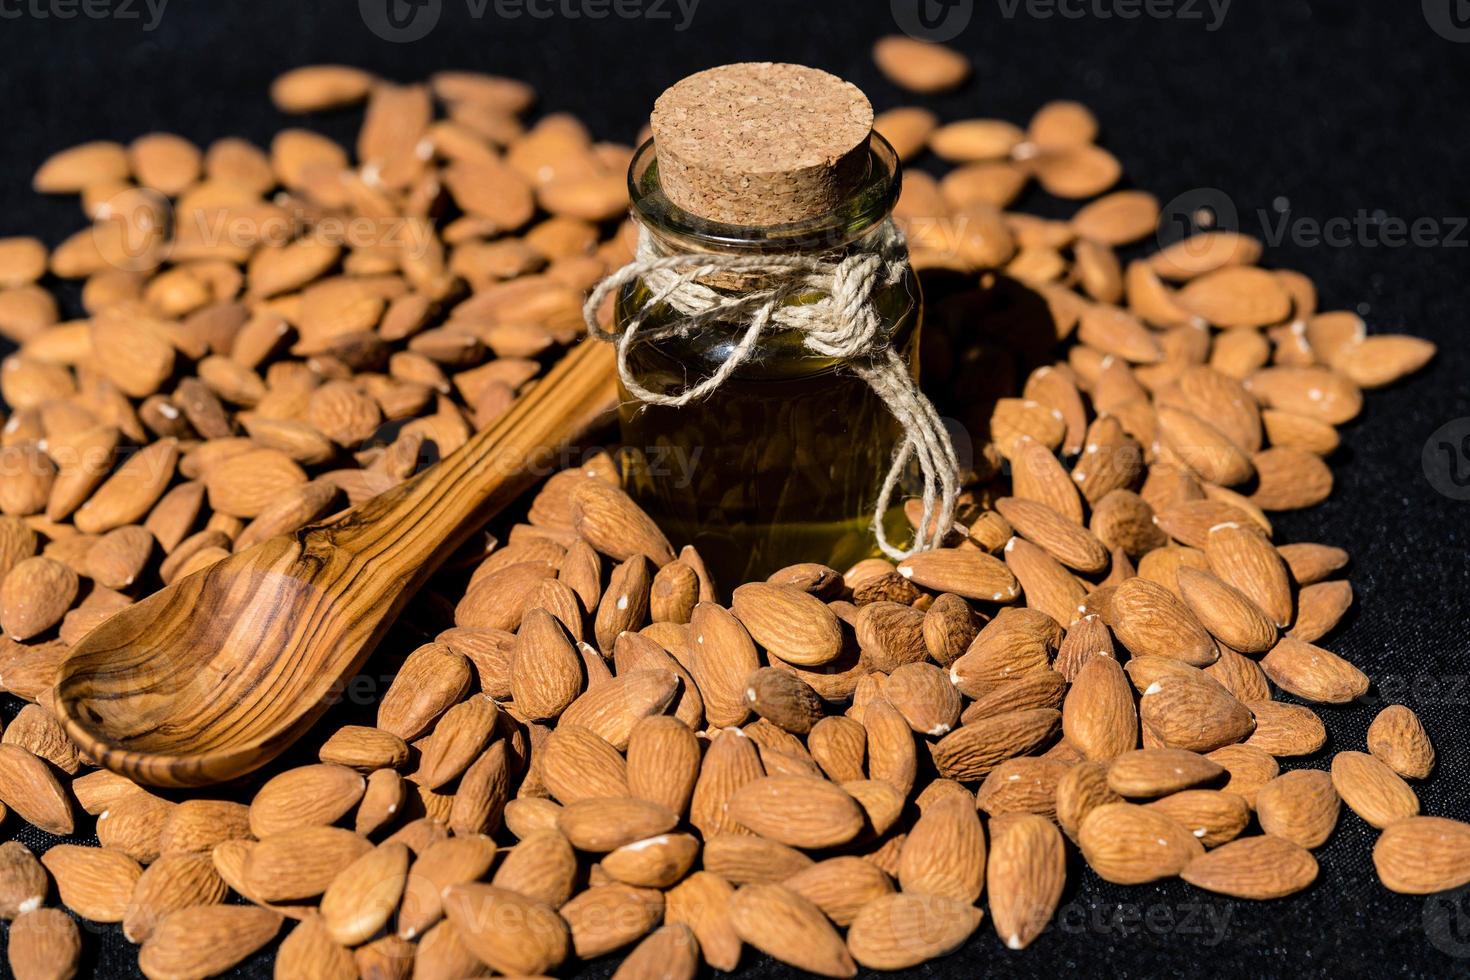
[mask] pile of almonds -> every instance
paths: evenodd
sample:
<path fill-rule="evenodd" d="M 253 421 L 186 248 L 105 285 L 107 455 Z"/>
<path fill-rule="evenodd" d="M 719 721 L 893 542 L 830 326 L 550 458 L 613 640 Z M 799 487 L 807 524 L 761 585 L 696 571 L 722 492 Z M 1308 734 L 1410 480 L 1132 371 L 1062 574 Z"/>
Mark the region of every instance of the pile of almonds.
<path fill-rule="evenodd" d="M 314 149 L 307 167 L 279 151 L 244 204 L 217 169 L 178 190 L 204 208 L 308 208 L 318 219 L 388 207 L 423 220 L 447 251 L 431 273 L 379 246 L 345 246 L 260 296 L 251 278 L 300 245 L 260 243 L 236 259 L 173 252 L 166 269 L 83 273 L 121 288 L 84 323 L 31 323 L 15 369 L 55 383 L 16 411 L 6 449 L 43 457 L 84 421 L 169 458 L 133 516 L 99 530 L 80 503 L 53 517 L 45 513 L 65 470 L 7 522 L 20 556 L 87 597 L 5 647 L 0 683 L 30 700 L 0 738 L 0 801 L 50 834 L 74 831 L 74 804 L 95 817 L 99 848 L 58 843 L 37 859 L 15 841 L 0 847 L 0 905 L 18 978 L 70 976 L 79 957 L 76 925 L 51 899 L 90 921 L 120 923 L 149 978 L 201 977 L 228 970 L 288 928 L 275 959 L 278 977 L 448 978 L 541 973 L 616 952 L 622 979 L 736 969 L 745 945 L 822 976 L 911 967 L 959 948 L 988 917 L 1006 947 L 1025 948 L 1053 917 L 1073 849 L 1104 880 L 1136 884 L 1176 875 L 1204 890 L 1247 899 L 1277 898 L 1310 886 L 1343 804 L 1381 832 L 1373 860 L 1387 888 L 1421 894 L 1470 882 L 1470 824 L 1421 814 L 1411 782 L 1431 773 L 1435 750 L 1412 711 L 1391 705 L 1374 720 L 1366 745 L 1311 768 L 1328 732 L 1312 704 L 1346 705 L 1367 691 L 1368 677 L 1318 643 L 1352 603 L 1344 551 L 1326 544 L 1275 544 L 1268 511 L 1311 505 L 1329 495 L 1336 428 L 1359 412 L 1362 388 L 1390 383 L 1424 365 L 1434 349 L 1410 337 L 1369 337 L 1352 314 L 1317 312 L 1312 284 L 1298 273 L 1258 268 L 1259 242 L 1219 231 L 1122 263 L 1114 250 L 1152 236 L 1159 209 L 1144 192 L 1114 192 L 1058 222 L 1006 210 L 1032 176 L 1061 197 L 1101 195 L 1119 176 L 1082 106 L 1050 104 L 1023 130 L 984 119 L 937 126 L 922 108 L 893 110 L 879 124 L 908 157 L 926 148 L 961 165 L 937 183 L 913 171 L 899 208 L 921 268 L 961 273 L 980 287 L 934 304 L 935 326 L 965 321 L 927 368 L 931 386 L 966 391 L 979 450 L 947 546 L 896 564 L 874 558 L 845 571 L 804 563 L 723 592 L 690 546 L 678 550 L 620 488 L 614 462 L 600 453 L 544 482 L 520 522 L 474 555 L 468 579 L 443 574 L 430 595 L 459 594 L 449 627 L 406 655 L 368 726 L 329 715 L 305 740 L 317 763 L 273 766 L 249 788 L 162 795 L 85 764 L 47 710 L 49 674 L 69 638 L 162 579 L 331 510 L 333 501 L 266 519 L 237 506 L 324 485 L 359 500 L 422 456 L 413 434 L 448 449 L 534 375 L 535 355 L 575 336 L 569 312 L 589 283 L 625 254 L 626 235 L 599 246 L 595 191 L 625 152 L 593 144 L 557 116 L 521 133 L 525 90 L 499 79 L 441 76 L 432 85 L 450 120 L 425 121 L 423 89 L 393 87 L 337 67 L 290 73 L 272 93 L 284 108 L 310 110 L 370 99 L 359 168 Z M 349 389 L 407 425 L 387 445 L 365 444 L 316 395 Z M 169 348 L 170 368 L 145 389 L 106 342 L 110 315 Z M 129 582 L 109 563 L 123 527 L 148 545 Z M 506 182 L 532 195 L 510 218 L 470 194 L 501 194 Z M 1053 362 L 1012 376 L 1034 342 L 1038 307 Z M 203 284 L 204 305 L 181 309 L 159 280 Z M 425 204 L 442 182 L 464 216 L 445 220 Z M 39 592 L 26 585 L 5 614 L 28 624 Z M 136 149 L 111 175 L 155 184 Z M 418 412 L 390 413 L 381 393 L 419 391 Z M 499 169 L 469 190 L 450 176 L 458 166 Z M 165 522 L 152 516 L 189 486 L 195 502 Z M 449 604 L 419 601 L 406 618 L 433 623 Z M 94 499 L 118 478 L 104 476 L 77 496 Z M 249 480 L 296 467 L 267 491 Z M 244 401 L 226 375 L 258 383 Z M 175 562 L 195 535 L 219 535 Z M 480 383 L 505 385 L 487 409 Z"/>

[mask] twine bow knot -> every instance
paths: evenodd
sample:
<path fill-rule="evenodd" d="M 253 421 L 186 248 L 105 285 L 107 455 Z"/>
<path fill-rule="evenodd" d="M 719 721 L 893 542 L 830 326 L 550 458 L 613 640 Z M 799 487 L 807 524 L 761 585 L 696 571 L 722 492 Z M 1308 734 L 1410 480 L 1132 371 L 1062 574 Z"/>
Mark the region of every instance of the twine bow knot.
<path fill-rule="evenodd" d="M 679 408 L 714 392 L 759 349 L 761 334 L 771 327 L 801 332 L 804 347 L 817 355 L 848 361 L 848 367 L 869 385 L 901 425 L 904 438 L 896 448 L 877 500 L 872 527 L 881 551 L 897 561 L 939 545 L 952 523 L 958 489 L 956 452 L 936 410 L 914 381 L 906 363 L 881 337 L 883 321 L 872 300 L 877 289 L 898 283 L 907 269 L 907 248 L 902 232 L 889 220 L 876 233 L 872 247 L 835 261 L 806 256 L 754 255 L 748 256 L 695 253 L 658 254 L 648 231 L 642 228 L 634 260 L 602 281 L 587 299 L 583 312 L 591 336 L 616 344 L 618 370 L 624 387 L 641 402 Z M 653 392 L 638 383 L 627 360 L 634 342 L 686 335 L 722 320 L 748 323 L 727 359 L 707 378 L 676 393 Z M 889 543 L 882 523 L 909 462 L 916 458 L 922 482 L 923 517 L 912 548 L 906 551 Z M 603 329 L 595 314 L 609 295 L 640 279 L 650 295 L 616 334 Z M 703 283 L 713 275 L 752 272 L 765 280 L 760 288 L 725 294 Z M 665 302 L 683 315 L 676 325 L 646 328 L 647 314 Z M 792 304 L 797 296 L 815 300 Z"/>

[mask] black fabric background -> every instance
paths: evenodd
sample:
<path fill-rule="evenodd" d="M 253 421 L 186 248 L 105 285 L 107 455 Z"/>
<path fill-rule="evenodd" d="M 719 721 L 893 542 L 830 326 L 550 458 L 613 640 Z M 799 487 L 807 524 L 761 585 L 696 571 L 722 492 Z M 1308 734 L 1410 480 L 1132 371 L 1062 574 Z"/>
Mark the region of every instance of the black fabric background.
<path fill-rule="evenodd" d="M 1045 100 L 1071 96 L 1092 105 L 1131 183 L 1168 199 L 1202 188 L 1219 189 L 1234 202 L 1243 229 L 1264 234 L 1257 213 L 1283 198 L 1293 218 L 1353 218 L 1360 212 L 1433 219 L 1444 242 L 1426 247 L 1385 247 L 1369 231 L 1348 245 L 1282 242 L 1267 249 L 1266 263 L 1303 270 L 1318 283 L 1324 309 L 1358 309 L 1373 330 L 1414 332 L 1440 344 L 1438 361 L 1412 382 L 1372 394 L 1335 458 L 1337 493 L 1318 509 L 1277 517 L 1280 540 L 1336 543 L 1352 550 L 1357 607 L 1329 644 L 1371 673 L 1377 685 L 1361 705 L 1323 711 L 1333 737 L 1328 751 L 1304 764 L 1324 768 L 1335 749 L 1361 749 L 1367 724 L 1385 701 L 1405 702 L 1422 715 L 1439 749 L 1438 772 L 1419 788 L 1426 813 L 1470 818 L 1470 748 L 1467 744 L 1470 506 L 1436 492 L 1420 461 L 1425 441 L 1444 424 L 1470 415 L 1470 356 L 1464 336 L 1470 303 L 1466 115 L 1470 99 L 1470 47 L 1435 32 L 1457 0 L 1343 2 L 1236 0 L 1216 31 L 1207 6 L 1179 0 L 1201 19 L 1101 16 L 1128 9 L 1126 0 L 1070 0 L 1061 7 L 1082 17 L 1041 16 L 1052 4 L 976 0 L 968 25 L 952 43 L 974 58 L 975 78 L 963 91 L 929 102 L 947 119 L 978 115 L 1024 121 Z M 419 42 L 391 44 L 370 32 L 353 0 L 169 1 L 155 30 L 142 0 L 114 0 L 110 18 L 88 17 L 66 0 L 0 0 L 0 235 L 34 233 L 53 244 L 82 224 L 74 199 L 41 199 L 28 190 L 31 172 L 49 153 L 82 140 L 170 129 L 203 144 L 236 133 L 263 144 L 288 121 L 270 106 L 265 89 L 279 71 L 303 63 L 340 60 L 409 81 L 441 68 L 475 68 L 526 78 L 542 91 L 540 109 L 574 111 L 602 137 L 630 141 L 660 90 L 689 72 L 735 60 L 790 60 L 826 68 L 861 85 L 880 109 L 911 101 L 876 74 L 868 54 L 873 39 L 896 28 L 889 0 L 700 0 L 687 31 L 672 0 L 659 5 L 672 19 L 533 17 L 519 5 L 443 0 L 439 25 Z M 1290 900 L 1262 905 L 1227 901 L 1174 882 L 1125 890 L 1076 869 L 1056 923 L 1025 953 L 1005 951 L 986 922 L 965 950 L 911 975 L 1055 977 L 1076 971 L 1121 976 L 1463 975 L 1470 960 L 1470 894 L 1423 899 L 1392 895 L 1379 886 L 1368 862 L 1374 833 L 1350 813 L 1318 856 L 1322 871 L 1318 884 Z M 88 931 L 88 966 L 100 976 L 135 976 L 135 953 L 114 927 Z M 355 113 L 307 123 L 343 139 L 355 132 Z M 743 974 L 780 977 L 790 970 L 748 954 Z M 238 971 L 244 976 L 269 976 L 270 960 L 262 954 Z M 1072 206 L 1030 199 L 1024 204 L 1066 215 Z M 587 976 L 609 975 L 612 962 L 588 965 Z M 11 815 L 0 836 L 18 832 Z"/>

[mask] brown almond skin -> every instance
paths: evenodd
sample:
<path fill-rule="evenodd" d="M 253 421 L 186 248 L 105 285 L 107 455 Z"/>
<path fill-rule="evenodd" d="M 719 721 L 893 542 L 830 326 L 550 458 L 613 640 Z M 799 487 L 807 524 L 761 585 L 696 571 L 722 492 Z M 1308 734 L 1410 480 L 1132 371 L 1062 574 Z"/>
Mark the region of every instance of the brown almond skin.
<path fill-rule="evenodd" d="M 18 980 L 62 980 L 76 975 L 81 953 L 81 938 L 75 921 L 62 910 L 51 908 L 37 908 L 25 912 L 15 918 L 9 928 L 7 955 L 12 975 Z"/>
<path fill-rule="evenodd" d="M 978 898 L 984 883 L 984 870 L 986 866 L 986 841 L 975 807 L 967 797 L 957 795 L 934 803 L 924 811 L 910 832 L 901 850 L 898 877 L 903 891 L 946 897 L 967 904 L 973 904 Z"/>
<path fill-rule="evenodd" d="M 1092 659 L 1079 670 L 1063 704 L 1062 725 L 1064 736 L 1088 758 L 1094 760 L 1110 759 L 1136 747 L 1138 739 L 1138 720 L 1131 689 L 1124 671 L 1113 658 L 1104 656 Z"/>
<path fill-rule="evenodd" d="M 1165 815 L 1127 802 L 1101 805 L 1092 810 L 1083 821 L 1078 836 L 1078 844 L 1089 865 L 1104 879 L 1119 884 L 1139 884 L 1179 874 L 1189 862 L 1203 853 L 1203 848 L 1190 832 Z"/>
<path fill-rule="evenodd" d="M 841 845 L 853 839 L 863 829 L 864 813 L 853 798 L 840 788 L 824 780 L 795 776 L 767 776 L 744 784 L 731 795 L 728 805 L 730 817 L 756 833 L 792 846 L 804 848 L 823 848 Z"/>
<path fill-rule="evenodd" d="M 856 967 L 841 938 L 817 906 L 788 889 L 775 884 L 752 884 L 740 888 L 730 901 L 730 920 L 736 933 L 742 940 L 782 962 L 806 971 L 828 977 L 849 977 L 855 975 Z"/>
<path fill-rule="evenodd" d="M 1419 801 L 1412 788 L 1386 764 L 1369 754 L 1349 751 L 1334 755 L 1331 770 L 1332 782 L 1343 802 L 1361 818 L 1376 828 L 1383 829 L 1399 820 L 1415 816 L 1419 813 Z"/>
<path fill-rule="evenodd" d="M 1422 724 L 1412 710 L 1400 705 L 1390 705 L 1382 710 L 1370 725 L 1367 738 L 1369 751 L 1400 775 L 1412 779 L 1425 779 L 1432 770 L 1435 762 L 1435 751 Z"/>
<path fill-rule="evenodd" d="M 772 585 L 768 583 L 749 583 L 739 587 L 732 593 L 731 610 L 760 645 L 786 662 L 806 666 L 817 666 L 834 660 L 842 650 L 842 633 L 836 616 L 819 599 L 791 586 Z"/>
<path fill-rule="evenodd" d="M 1275 645 L 1261 661 L 1261 667 L 1273 681 L 1289 692 L 1307 700 L 1321 703 L 1346 704 L 1367 693 L 1370 681 L 1363 672 L 1337 655 L 1288 635 Z"/>
<path fill-rule="evenodd" d="M 986 883 L 992 922 L 998 935 L 1009 949 L 1018 950 L 1027 947 L 1050 921 L 1060 899 L 1066 878 L 1066 854 L 1062 835 L 1051 821 L 1034 814 L 1013 814 L 991 821 L 992 845 L 986 869 Z"/>
<path fill-rule="evenodd" d="M 1194 666 L 1209 666 L 1218 656 L 1214 643 L 1190 610 L 1165 589 L 1144 579 L 1134 578 L 1123 583 L 1114 594 L 1104 618 L 1119 640 L 1132 652 L 1139 655 L 1158 654 L 1174 657 Z"/>
<path fill-rule="evenodd" d="M 979 909 L 943 897 L 898 893 L 876 899 L 861 911 L 848 931 L 848 947 L 854 960 L 871 969 L 886 970 L 905 969 L 948 954 L 961 946 L 979 925 L 983 914 Z"/>
<path fill-rule="evenodd" d="M 1386 828 L 1374 846 L 1373 861 L 1381 881 L 1389 890 L 1406 894 L 1428 894 L 1457 888 L 1470 881 L 1470 825 L 1460 821 L 1430 816 L 1417 816 L 1400 821 Z"/>
<path fill-rule="evenodd" d="M 1319 846 L 1326 841 L 1336 826 L 1342 802 L 1328 773 L 1316 770 L 1296 770 L 1282 774 L 1262 787 L 1257 796 L 1256 808 L 1261 827 L 1266 833 L 1284 837 L 1310 849 Z"/>
<path fill-rule="evenodd" d="M 1183 879 L 1196 887 L 1237 898 L 1259 900 L 1281 898 L 1305 889 L 1317 878 L 1318 864 L 1309 851 L 1291 840 L 1267 834 L 1236 839 L 1196 858 L 1180 872 Z"/>
<path fill-rule="evenodd" d="M 1128 753 L 1114 760 L 1107 772 L 1107 785 L 1114 792 L 1126 797 L 1147 798 L 1163 796 L 1217 779 L 1224 773 L 1223 767 L 1203 755 L 1181 749 L 1147 748 Z"/>

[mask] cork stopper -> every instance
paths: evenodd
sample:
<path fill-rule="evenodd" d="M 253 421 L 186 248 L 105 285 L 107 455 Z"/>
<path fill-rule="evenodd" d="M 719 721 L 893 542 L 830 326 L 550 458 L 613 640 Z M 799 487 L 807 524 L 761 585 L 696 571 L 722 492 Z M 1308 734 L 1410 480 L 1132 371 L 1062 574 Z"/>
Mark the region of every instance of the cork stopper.
<path fill-rule="evenodd" d="M 678 207 L 708 220 L 737 225 L 781 225 L 809 220 L 831 211 L 854 190 L 866 172 L 868 143 L 873 123 L 872 105 L 857 87 L 826 72 L 798 65 L 774 63 L 741 63 L 714 68 L 687 77 L 664 92 L 655 103 L 651 121 L 662 191 Z"/>

